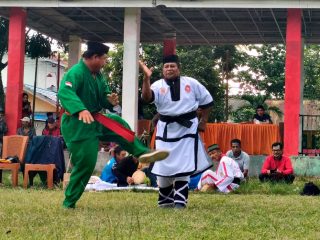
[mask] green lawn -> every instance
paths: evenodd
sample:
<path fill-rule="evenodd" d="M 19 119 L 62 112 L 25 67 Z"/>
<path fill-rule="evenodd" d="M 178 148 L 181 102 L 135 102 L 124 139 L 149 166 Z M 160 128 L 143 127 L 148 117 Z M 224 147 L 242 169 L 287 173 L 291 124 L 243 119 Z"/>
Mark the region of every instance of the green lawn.
<path fill-rule="evenodd" d="M 63 192 L 60 188 L 50 191 L 37 186 L 31 189 L 25 190 L 21 188 L 12 189 L 6 182 L 0 189 L 0 239 L 288 239 L 320 239 L 320 233 L 318 229 L 320 222 L 319 216 L 320 198 L 300 196 L 299 193 L 304 183 L 310 179 L 300 178 L 291 185 L 284 185 L 260 184 L 256 179 L 252 179 L 237 192 L 227 195 L 215 193 L 190 193 L 188 209 L 178 211 L 173 209 L 160 209 L 156 207 L 157 192 L 138 192 L 134 191 L 118 192 L 86 192 L 78 203 L 76 210 L 65 210 L 60 207 L 63 199 Z M 320 180 L 313 179 L 318 185 Z"/>

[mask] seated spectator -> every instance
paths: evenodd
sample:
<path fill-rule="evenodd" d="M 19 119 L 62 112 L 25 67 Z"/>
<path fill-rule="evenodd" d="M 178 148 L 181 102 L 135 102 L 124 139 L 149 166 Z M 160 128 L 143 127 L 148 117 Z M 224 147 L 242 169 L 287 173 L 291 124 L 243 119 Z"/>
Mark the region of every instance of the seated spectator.
<path fill-rule="evenodd" d="M 253 122 L 256 124 L 271 124 L 273 123 L 269 114 L 265 113 L 265 110 L 263 106 L 262 105 L 258 105 L 256 109 L 256 113 L 253 118 Z"/>
<path fill-rule="evenodd" d="M 47 117 L 47 120 L 45 122 L 45 127 L 47 127 L 49 119 L 51 121 L 53 120 L 51 120 L 52 118 L 54 121 L 54 117 L 53 112 L 48 112 L 46 113 Z"/>
<path fill-rule="evenodd" d="M 106 182 L 113 183 L 117 183 L 117 179 L 115 175 L 112 171 L 113 168 L 116 163 L 119 163 L 126 155 L 128 153 L 119 146 L 116 146 L 113 151 L 113 158 L 112 158 L 108 161 L 106 165 L 103 169 L 101 173 L 100 179 Z"/>
<path fill-rule="evenodd" d="M 56 122 L 54 118 L 49 118 L 47 121 L 47 127 L 46 125 L 42 132 L 42 135 L 58 137 L 62 136 L 61 135 L 60 129 L 58 128 Z"/>
<path fill-rule="evenodd" d="M 0 108 L 0 141 L 1 145 L 3 141 L 3 136 L 7 133 L 8 129 L 6 122 L 4 110 Z"/>
<path fill-rule="evenodd" d="M 134 179 L 132 177 L 133 173 L 137 170 L 139 164 L 138 159 L 130 155 L 122 159 L 120 162 L 115 164 L 112 169 L 113 174 L 116 176 L 117 180 L 117 185 L 118 187 L 122 187 L 135 184 L 134 183 Z"/>
<path fill-rule="evenodd" d="M 32 140 L 33 136 L 36 136 L 36 132 L 34 128 L 32 126 L 31 128 L 30 118 L 28 117 L 23 117 L 21 120 L 21 127 L 17 129 L 17 135 L 28 136 L 29 136 L 29 143 Z"/>
<path fill-rule="evenodd" d="M 201 190 L 203 187 L 207 187 L 209 185 L 211 189 L 216 189 L 220 192 L 227 193 L 239 187 L 240 183 L 244 178 L 243 174 L 240 169 L 238 164 L 232 159 L 226 156 L 223 156 L 219 146 L 216 144 L 212 144 L 214 145 L 209 146 L 208 151 L 209 156 L 215 161 L 219 162 L 219 164 L 216 171 L 208 170 L 203 173 L 197 187 L 197 190 Z"/>
<path fill-rule="evenodd" d="M 290 184 L 293 182 L 295 177 L 293 173 L 294 173 L 290 158 L 286 156 L 283 156 L 283 144 L 279 142 L 276 142 L 272 144 L 272 155 L 268 156 L 263 164 L 261 171 L 261 173 L 259 176 L 260 181 L 263 182 L 267 181 L 276 182 L 283 181 Z"/>
<path fill-rule="evenodd" d="M 250 159 L 249 155 L 241 149 L 241 141 L 238 139 L 234 139 L 232 140 L 231 141 L 231 150 L 229 150 L 226 154 L 226 156 L 231 158 L 236 161 L 245 178 L 249 175 L 248 174 Z"/>

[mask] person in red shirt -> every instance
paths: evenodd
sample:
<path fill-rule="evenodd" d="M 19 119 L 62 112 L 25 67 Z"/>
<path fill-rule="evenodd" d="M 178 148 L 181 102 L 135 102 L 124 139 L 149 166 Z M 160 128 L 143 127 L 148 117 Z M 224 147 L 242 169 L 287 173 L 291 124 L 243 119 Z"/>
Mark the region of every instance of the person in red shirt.
<path fill-rule="evenodd" d="M 60 130 L 61 129 L 57 127 L 55 119 L 51 118 L 50 119 L 49 117 L 47 126 L 43 129 L 42 134 L 43 135 L 58 137 L 62 136 L 61 135 Z"/>
<path fill-rule="evenodd" d="M 259 176 L 260 181 L 262 182 L 269 181 L 276 182 L 283 181 L 289 184 L 293 182 L 295 177 L 291 161 L 289 157 L 285 156 L 283 156 L 283 144 L 279 142 L 276 142 L 272 144 L 272 155 L 266 158 L 261 170 L 261 174 Z"/>

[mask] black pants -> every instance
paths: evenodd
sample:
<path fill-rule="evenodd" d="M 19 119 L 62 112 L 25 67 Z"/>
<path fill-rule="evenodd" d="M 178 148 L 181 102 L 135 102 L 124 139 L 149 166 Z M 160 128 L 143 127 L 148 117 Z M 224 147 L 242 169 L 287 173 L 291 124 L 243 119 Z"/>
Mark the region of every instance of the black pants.
<path fill-rule="evenodd" d="M 284 182 L 290 184 L 294 182 L 295 176 L 292 174 L 285 175 L 281 174 L 274 173 L 270 174 L 260 174 L 259 176 L 259 180 L 262 182 L 270 181 L 271 182 Z"/>
<path fill-rule="evenodd" d="M 232 183 L 234 183 L 240 185 L 241 180 L 242 179 L 238 178 L 235 177 Z"/>

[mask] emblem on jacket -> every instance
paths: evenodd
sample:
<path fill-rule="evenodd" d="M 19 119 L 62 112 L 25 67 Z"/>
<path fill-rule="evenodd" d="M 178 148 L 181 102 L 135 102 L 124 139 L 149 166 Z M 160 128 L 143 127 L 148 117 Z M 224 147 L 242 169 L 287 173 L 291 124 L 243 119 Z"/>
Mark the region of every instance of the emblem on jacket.
<path fill-rule="evenodd" d="M 160 93 L 161 95 L 165 95 L 167 90 L 165 87 L 161 87 L 160 89 Z"/>
<path fill-rule="evenodd" d="M 191 89 L 190 85 L 186 85 L 185 87 L 185 91 L 188 93 L 190 93 Z"/>
<path fill-rule="evenodd" d="M 71 87 L 72 87 L 72 83 L 68 81 L 69 82 L 65 82 L 65 85 Z"/>

